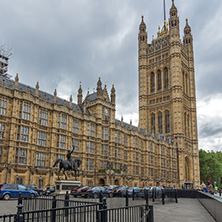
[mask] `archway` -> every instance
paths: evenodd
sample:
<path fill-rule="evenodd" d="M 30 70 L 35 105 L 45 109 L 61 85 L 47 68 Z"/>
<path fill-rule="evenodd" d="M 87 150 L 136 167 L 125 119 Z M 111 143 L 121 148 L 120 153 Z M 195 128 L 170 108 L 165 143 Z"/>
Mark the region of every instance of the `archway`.
<path fill-rule="evenodd" d="M 99 181 L 99 186 L 104 186 L 105 184 L 105 182 L 103 178 L 102 177 Z"/>
<path fill-rule="evenodd" d="M 188 157 L 185 157 L 185 181 L 187 182 L 191 182 L 190 173 L 190 162 Z"/>
<path fill-rule="evenodd" d="M 114 185 L 118 185 L 119 187 L 119 183 L 118 179 L 115 179 L 114 184 Z"/>

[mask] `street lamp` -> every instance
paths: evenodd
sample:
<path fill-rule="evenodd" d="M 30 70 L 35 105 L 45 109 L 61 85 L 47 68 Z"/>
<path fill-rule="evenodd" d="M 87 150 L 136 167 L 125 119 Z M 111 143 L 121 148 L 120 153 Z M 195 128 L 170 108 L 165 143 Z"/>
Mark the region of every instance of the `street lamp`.
<path fill-rule="evenodd" d="M 212 158 L 212 159 L 214 162 L 214 169 L 213 182 L 213 187 L 215 187 L 215 157 Z"/>

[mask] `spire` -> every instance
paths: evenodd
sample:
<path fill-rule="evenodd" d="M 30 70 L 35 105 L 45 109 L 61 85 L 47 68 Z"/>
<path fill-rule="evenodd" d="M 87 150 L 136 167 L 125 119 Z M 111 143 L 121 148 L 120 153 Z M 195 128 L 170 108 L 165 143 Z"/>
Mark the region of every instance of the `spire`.
<path fill-rule="evenodd" d="M 82 99 L 83 95 L 82 94 L 81 81 L 80 84 L 78 92 L 78 97 L 77 95 L 78 99 L 77 97 L 78 101 L 78 105 L 81 105 L 82 103 Z"/>
<path fill-rule="evenodd" d="M 97 83 L 97 94 L 98 98 L 100 96 L 102 96 L 102 83 L 100 79 L 100 76 L 99 79 Z"/>
<path fill-rule="evenodd" d="M 139 28 L 139 37 L 138 35 L 139 44 L 141 43 L 147 43 L 147 39 L 146 24 L 144 22 L 144 17 L 142 14 L 141 18 L 142 18 Z M 145 44 L 141 44 L 143 45 Z"/>
<path fill-rule="evenodd" d="M 115 91 L 114 84 L 112 85 L 111 94 L 111 102 L 114 106 L 115 104 L 115 98 L 116 96 Z"/>
<path fill-rule="evenodd" d="M 164 10 L 164 21 L 166 21 L 166 13 L 165 0 L 163 0 Z"/>
<path fill-rule="evenodd" d="M 177 9 L 174 3 L 174 0 L 172 0 L 172 5 L 170 11 L 170 17 L 177 17 Z"/>
<path fill-rule="evenodd" d="M 18 87 L 18 85 L 19 79 L 18 74 L 17 72 L 15 79 L 15 89 L 19 88 Z"/>
<path fill-rule="evenodd" d="M 192 40 L 191 28 L 188 23 L 188 19 L 186 17 L 186 24 L 184 30 L 184 36 L 183 41 L 184 45 L 192 45 L 193 39 Z"/>
<path fill-rule="evenodd" d="M 70 95 L 70 105 L 69 103 L 71 109 L 72 107 L 72 95 Z"/>
<path fill-rule="evenodd" d="M 39 82 L 37 82 L 36 87 L 36 97 L 38 97 L 39 87 Z"/>
<path fill-rule="evenodd" d="M 53 102 L 56 103 L 56 100 L 57 92 L 55 88 L 54 95 Z"/>

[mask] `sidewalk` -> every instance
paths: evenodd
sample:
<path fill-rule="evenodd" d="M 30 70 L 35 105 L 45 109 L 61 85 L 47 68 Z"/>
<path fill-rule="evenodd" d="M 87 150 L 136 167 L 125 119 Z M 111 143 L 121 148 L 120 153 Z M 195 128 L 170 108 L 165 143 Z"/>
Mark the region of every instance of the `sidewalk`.
<path fill-rule="evenodd" d="M 154 205 L 154 218 L 155 222 L 215 222 L 215 221 L 202 205 L 201 205 L 197 199 L 190 199 L 180 198 L 177 205 L 175 202 L 168 202 L 164 205 Z"/>

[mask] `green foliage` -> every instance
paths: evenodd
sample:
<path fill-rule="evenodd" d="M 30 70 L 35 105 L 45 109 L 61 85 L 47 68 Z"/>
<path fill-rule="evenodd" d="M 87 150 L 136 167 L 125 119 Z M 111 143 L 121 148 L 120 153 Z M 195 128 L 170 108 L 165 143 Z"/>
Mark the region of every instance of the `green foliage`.
<path fill-rule="evenodd" d="M 102 168 L 97 171 L 101 172 L 106 172 L 106 168 Z"/>
<path fill-rule="evenodd" d="M 222 165 L 222 154 L 221 152 L 217 152 L 209 151 L 199 150 L 199 155 L 200 173 L 200 180 L 201 184 L 203 181 L 207 186 L 208 182 L 207 182 L 209 179 L 212 184 L 215 180 L 217 183 L 216 185 L 222 188 Z"/>
<path fill-rule="evenodd" d="M 114 168 L 113 171 L 116 173 L 121 173 L 121 170 L 119 169 Z"/>

